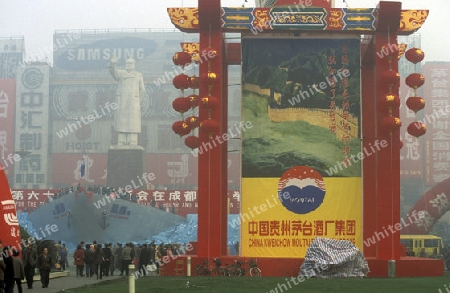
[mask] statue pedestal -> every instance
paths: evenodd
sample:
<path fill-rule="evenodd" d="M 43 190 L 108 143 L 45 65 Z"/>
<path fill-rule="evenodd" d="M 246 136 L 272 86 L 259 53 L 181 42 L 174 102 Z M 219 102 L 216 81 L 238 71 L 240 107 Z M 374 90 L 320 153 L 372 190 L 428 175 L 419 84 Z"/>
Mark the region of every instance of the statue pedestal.
<path fill-rule="evenodd" d="M 125 188 L 130 185 L 132 189 L 146 189 L 145 181 L 142 178 L 144 171 L 144 149 L 139 146 L 117 146 L 115 147 L 111 147 L 108 152 L 107 181 L 107 186 L 116 188 L 120 187 Z"/>

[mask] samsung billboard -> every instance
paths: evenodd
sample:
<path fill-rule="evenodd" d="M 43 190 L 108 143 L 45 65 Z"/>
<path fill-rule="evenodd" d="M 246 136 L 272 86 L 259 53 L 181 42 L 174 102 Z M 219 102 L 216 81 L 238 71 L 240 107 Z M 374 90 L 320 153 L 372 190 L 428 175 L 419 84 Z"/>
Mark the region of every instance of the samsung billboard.
<path fill-rule="evenodd" d="M 118 65 L 120 66 L 125 64 L 125 59 L 132 58 L 138 61 L 142 60 L 154 53 L 157 49 L 157 45 L 155 41 L 148 39 L 133 37 L 121 37 L 119 38 L 105 39 L 75 46 L 67 46 L 65 52 L 55 52 L 55 66 L 61 69 L 78 71 L 87 70 L 104 70 L 106 65 L 114 55 L 118 58 Z"/>

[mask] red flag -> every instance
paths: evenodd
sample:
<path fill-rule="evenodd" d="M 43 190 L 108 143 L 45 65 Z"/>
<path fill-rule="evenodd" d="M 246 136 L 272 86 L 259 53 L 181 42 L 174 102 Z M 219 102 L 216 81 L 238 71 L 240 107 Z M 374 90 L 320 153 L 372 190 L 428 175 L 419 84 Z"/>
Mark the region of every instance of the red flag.
<path fill-rule="evenodd" d="M 12 248 L 16 247 L 20 252 L 22 248 L 21 246 L 20 229 L 19 224 L 17 216 L 15 203 L 12 197 L 10 188 L 3 168 L 0 166 L 0 229 L 0 239 L 3 243 L 3 247 L 9 244 Z"/>

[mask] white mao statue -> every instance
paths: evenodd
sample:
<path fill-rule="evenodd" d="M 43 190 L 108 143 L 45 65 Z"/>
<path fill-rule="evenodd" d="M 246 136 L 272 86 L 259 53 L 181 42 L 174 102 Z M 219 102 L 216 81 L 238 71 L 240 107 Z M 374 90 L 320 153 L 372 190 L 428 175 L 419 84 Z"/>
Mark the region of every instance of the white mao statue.
<path fill-rule="evenodd" d="M 141 131 L 141 102 L 146 92 L 142 74 L 135 70 L 135 60 L 131 58 L 126 61 L 126 70 L 118 70 L 116 65 L 117 61 L 117 57 L 113 55 L 108 66 L 109 70 L 112 76 L 118 83 L 118 87 L 116 92 L 116 96 L 118 107 L 115 113 L 115 123 L 114 127 L 118 134 L 118 146 L 138 146 L 138 135 Z"/>

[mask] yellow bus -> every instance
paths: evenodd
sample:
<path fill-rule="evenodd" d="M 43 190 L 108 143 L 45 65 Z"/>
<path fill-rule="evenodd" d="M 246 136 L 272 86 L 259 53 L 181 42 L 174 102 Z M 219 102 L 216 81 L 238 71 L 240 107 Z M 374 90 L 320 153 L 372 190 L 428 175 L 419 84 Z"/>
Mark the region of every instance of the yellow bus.
<path fill-rule="evenodd" d="M 429 257 L 433 252 L 436 247 L 438 255 L 442 255 L 444 247 L 444 245 L 441 237 L 432 235 L 401 235 L 400 240 L 401 244 L 404 244 L 406 249 L 409 247 L 414 252 L 414 256 L 418 256 L 422 248 L 425 248 L 426 257 Z"/>

